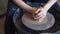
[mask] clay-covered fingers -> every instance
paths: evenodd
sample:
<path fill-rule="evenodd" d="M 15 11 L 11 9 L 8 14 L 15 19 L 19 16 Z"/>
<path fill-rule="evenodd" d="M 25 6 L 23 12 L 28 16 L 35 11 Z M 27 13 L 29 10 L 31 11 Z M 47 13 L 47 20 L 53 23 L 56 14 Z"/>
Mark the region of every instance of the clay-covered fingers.
<path fill-rule="evenodd" d="M 39 9 L 35 12 L 36 14 L 40 12 L 41 9 Z"/>
<path fill-rule="evenodd" d="M 35 10 L 33 11 L 35 11 L 32 15 L 32 16 L 34 19 L 38 19 L 42 17 L 44 15 L 40 14 L 42 11 L 41 12 L 42 8 L 41 6 L 40 8 L 38 8 Z"/>
<path fill-rule="evenodd" d="M 34 17 L 36 18 L 40 16 L 41 14 L 40 13 L 42 9 L 42 8 L 43 7 L 39 8 L 38 9 L 35 13 L 36 16 Z"/>
<path fill-rule="evenodd" d="M 40 15 L 34 18 L 34 19 L 38 20 L 44 16 L 42 15 Z"/>
<path fill-rule="evenodd" d="M 35 13 L 39 13 L 42 9 L 42 7 L 38 8 L 35 12 Z"/>
<path fill-rule="evenodd" d="M 41 12 L 37 14 L 34 19 L 40 19 L 44 17 L 46 17 L 46 12 Z"/>
<path fill-rule="evenodd" d="M 46 16 L 42 16 L 39 20 L 40 21 L 42 21 L 45 17 Z"/>

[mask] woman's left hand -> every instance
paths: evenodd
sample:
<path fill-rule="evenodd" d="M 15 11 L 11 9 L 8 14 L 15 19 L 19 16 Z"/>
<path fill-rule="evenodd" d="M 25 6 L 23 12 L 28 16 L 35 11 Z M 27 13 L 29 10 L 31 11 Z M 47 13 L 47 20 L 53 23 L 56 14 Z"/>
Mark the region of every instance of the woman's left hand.
<path fill-rule="evenodd" d="M 46 18 L 47 11 L 43 9 L 45 8 L 40 7 L 42 8 L 39 8 L 36 12 L 37 14 L 35 18 L 33 19 L 42 20 L 45 16 Z M 39 13 L 39 11 L 40 11 L 40 12 Z"/>

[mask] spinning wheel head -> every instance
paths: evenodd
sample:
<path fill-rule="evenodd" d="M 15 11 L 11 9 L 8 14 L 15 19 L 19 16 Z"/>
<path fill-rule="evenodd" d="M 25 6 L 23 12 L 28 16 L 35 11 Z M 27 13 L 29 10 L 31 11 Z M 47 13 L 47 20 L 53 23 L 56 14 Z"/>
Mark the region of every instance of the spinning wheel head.
<path fill-rule="evenodd" d="M 54 22 L 55 20 L 53 15 L 49 13 L 47 13 L 47 16 L 42 20 L 44 21 L 38 22 L 40 21 L 31 20 L 33 19 L 29 18 L 29 16 L 25 14 L 23 15 L 22 20 L 23 24 L 27 27 L 34 30 L 44 30 L 49 28 L 53 26 L 54 24 Z"/>

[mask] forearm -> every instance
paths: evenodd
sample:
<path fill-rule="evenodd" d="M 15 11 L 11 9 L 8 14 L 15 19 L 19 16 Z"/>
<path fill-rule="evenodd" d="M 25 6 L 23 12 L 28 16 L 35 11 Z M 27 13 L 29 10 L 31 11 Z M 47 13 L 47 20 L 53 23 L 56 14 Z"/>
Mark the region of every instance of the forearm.
<path fill-rule="evenodd" d="M 44 7 L 43 7 L 46 12 L 55 4 L 57 0 L 49 0 Z"/>
<path fill-rule="evenodd" d="M 35 9 L 25 3 L 24 1 L 20 0 L 13 0 L 14 4 L 15 3 L 21 8 L 27 11 L 31 11 Z"/>

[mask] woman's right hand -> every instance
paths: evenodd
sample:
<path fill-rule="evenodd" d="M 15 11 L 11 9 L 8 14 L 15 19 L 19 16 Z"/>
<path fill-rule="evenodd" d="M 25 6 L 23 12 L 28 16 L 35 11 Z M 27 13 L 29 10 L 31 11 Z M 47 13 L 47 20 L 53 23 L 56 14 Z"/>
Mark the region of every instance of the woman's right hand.
<path fill-rule="evenodd" d="M 34 8 L 34 9 L 30 11 L 31 10 L 27 11 L 27 15 L 28 14 L 30 18 L 34 19 L 34 18 L 36 15 L 36 13 L 35 13 L 37 9 L 38 8 Z"/>
<path fill-rule="evenodd" d="M 37 8 L 33 9 L 35 10 L 29 11 L 28 10 L 28 14 L 31 15 L 29 17 L 33 19 L 36 17 L 38 17 L 37 14 L 39 14 L 35 12 L 39 9 Z"/>

